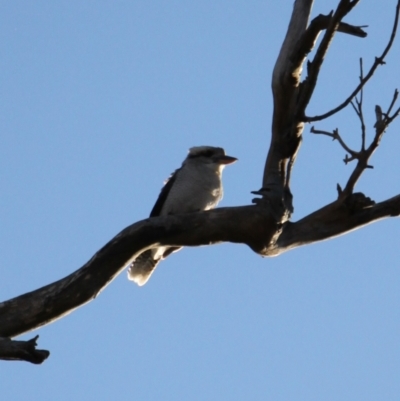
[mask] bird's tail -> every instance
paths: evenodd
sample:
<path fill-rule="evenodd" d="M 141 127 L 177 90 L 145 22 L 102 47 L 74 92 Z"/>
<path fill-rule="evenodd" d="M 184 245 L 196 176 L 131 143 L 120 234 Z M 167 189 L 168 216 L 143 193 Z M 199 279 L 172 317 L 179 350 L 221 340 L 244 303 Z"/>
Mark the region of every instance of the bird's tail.
<path fill-rule="evenodd" d="M 140 286 L 143 286 L 149 279 L 154 270 L 161 259 L 154 259 L 152 250 L 147 250 L 138 256 L 133 263 L 129 266 L 128 273 L 128 279 L 134 282 Z"/>

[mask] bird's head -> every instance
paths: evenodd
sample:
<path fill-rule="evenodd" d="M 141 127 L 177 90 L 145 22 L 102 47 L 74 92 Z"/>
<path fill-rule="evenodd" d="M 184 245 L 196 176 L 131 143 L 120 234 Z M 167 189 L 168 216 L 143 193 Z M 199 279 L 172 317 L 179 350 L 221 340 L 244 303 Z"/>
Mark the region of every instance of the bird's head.
<path fill-rule="evenodd" d="M 237 161 L 237 158 L 226 155 L 224 149 L 219 147 L 205 146 L 197 146 L 189 149 L 189 153 L 185 161 L 198 163 L 202 164 L 209 165 L 216 168 L 221 171 L 226 165 L 231 164 Z"/>

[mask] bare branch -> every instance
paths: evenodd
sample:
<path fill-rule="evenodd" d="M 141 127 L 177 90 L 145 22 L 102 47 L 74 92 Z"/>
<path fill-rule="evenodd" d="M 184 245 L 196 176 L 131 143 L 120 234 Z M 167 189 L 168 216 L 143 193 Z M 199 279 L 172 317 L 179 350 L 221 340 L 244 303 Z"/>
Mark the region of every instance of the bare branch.
<path fill-rule="evenodd" d="M 400 115 L 400 106 L 393 114 L 390 118 L 387 119 L 387 123 L 389 124 Z"/>
<path fill-rule="evenodd" d="M 376 105 L 376 112 L 375 135 L 373 140 L 368 148 L 361 149 L 361 151 L 357 153 L 358 162 L 347 183 L 343 191 L 343 196 L 347 196 L 352 193 L 357 182 L 366 168 L 373 168 L 368 163 L 370 158 L 379 145 L 381 139 L 384 133 L 393 120 L 399 115 L 400 108 L 391 116 L 389 114 L 393 107 L 398 97 L 398 91 L 396 90 L 387 112 L 383 114 L 380 107 Z M 363 113 L 360 109 L 359 114 Z"/>
<path fill-rule="evenodd" d="M 300 39 L 306 31 L 309 18 L 313 4 L 313 0 L 296 0 L 294 6 L 291 18 L 286 35 L 279 54 L 273 72 L 272 85 L 273 91 L 281 89 L 283 85 L 291 87 L 293 86 L 293 78 L 297 80 L 297 84 L 299 83 L 301 71 L 298 71 L 299 67 L 301 70 L 301 64 L 293 65 L 293 54 L 298 46 L 299 37 Z M 292 80 L 290 77 L 292 75 Z"/>
<path fill-rule="evenodd" d="M 287 184 L 287 167 L 288 159 L 294 157 L 298 149 L 302 130 L 304 124 L 288 123 L 292 121 L 293 109 L 297 95 L 297 90 L 300 82 L 301 70 L 301 64 L 294 65 L 291 60 L 293 52 L 297 45 L 298 40 L 306 30 L 313 3 L 313 0 L 296 0 L 294 6 L 291 18 L 286 35 L 275 65 L 272 78 L 272 87 L 274 103 L 271 143 L 265 165 L 263 177 L 262 187 L 268 190 L 268 194 L 276 193 L 275 196 L 281 197 Z"/>
<path fill-rule="evenodd" d="M 302 117 L 314 91 L 322 64 L 324 60 L 329 47 L 338 28 L 342 19 L 358 4 L 359 0 L 350 1 L 348 0 L 341 0 L 334 14 L 329 16 L 330 20 L 329 25 L 319 46 L 312 62 L 308 62 L 307 67 L 308 76 L 301 85 L 300 92 L 300 97 L 297 106 L 296 115 Z M 307 120 L 301 119 L 304 121 L 309 121 Z"/>
<path fill-rule="evenodd" d="M 344 160 L 346 164 L 351 161 L 358 160 L 357 164 L 350 177 L 344 189 L 339 191 L 339 197 L 347 197 L 353 193 L 355 186 L 365 169 L 374 167 L 368 164 L 370 158 L 378 146 L 385 131 L 393 120 L 400 114 L 400 108 L 395 111 L 391 116 L 390 113 L 393 108 L 398 97 L 398 91 L 395 90 L 392 100 L 386 113 L 383 113 L 380 106 L 376 106 L 375 111 L 376 116 L 375 131 L 375 135 L 373 140 L 368 148 L 365 148 L 365 127 L 362 106 L 362 97 L 358 100 L 356 98 L 356 103 L 352 105 L 361 122 L 362 140 L 361 150 L 357 152 L 348 147 L 341 137 L 337 128 L 332 132 L 317 130 L 313 126 L 310 131 L 315 134 L 322 134 L 330 137 L 334 140 L 338 140 L 340 144 L 350 155 L 350 158 L 347 154 Z M 362 79 L 362 69 L 361 71 L 361 75 L 360 79 Z"/>
<path fill-rule="evenodd" d="M 262 253 L 278 231 L 278 225 L 268 207 L 251 206 L 217 209 L 211 211 L 178 215 L 170 215 L 143 220 L 128 227 L 122 231 L 101 249 L 81 268 L 65 278 L 34 291 L 4 302 L 0 304 L 0 336 L 7 337 L 13 337 L 47 324 L 51 323 L 92 300 L 128 265 L 141 253 L 145 250 L 155 246 L 175 244 L 185 246 L 211 245 L 223 241 L 248 244 L 255 252 Z"/>
<path fill-rule="evenodd" d="M 38 335 L 30 340 L 26 341 L 14 341 L 8 338 L 4 338 L 0 337 L 0 360 L 15 360 L 26 361 L 30 362 L 34 364 L 41 364 L 50 354 L 50 352 L 46 350 L 36 350 Z"/>
<path fill-rule="evenodd" d="M 282 253 L 278 250 L 287 250 L 335 237 L 354 230 L 384 218 L 398 216 L 400 215 L 400 195 L 374 205 L 372 201 L 361 194 L 354 193 L 344 201 L 338 200 L 326 206 L 295 223 L 287 223 L 284 228 L 282 234 L 279 238 L 276 245 L 277 250 L 277 254 Z M 351 207 L 354 199 L 355 207 Z M 360 202 L 359 198 L 364 199 L 364 202 Z"/>
<path fill-rule="evenodd" d="M 301 63 L 296 64 L 292 62 L 293 53 L 299 39 L 306 30 L 313 3 L 313 0 L 296 0 L 286 35 L 273 71 L 272 86 L 274 106 L 272 128 L 271 142 L 265 164 L 262 185 L 262 196 L 268 198 L 270 203 L 284 200 L 280 221 L 284 222 L 289 218 L 292 209 L 291 196 L 289 187 L 290 177 L 290 172 L 300 145 L 302 132 L 304 128 L 304 124 L 293 119 L 302 67 Z"/>
<path fill-rule="evenodd" d="M 336 129 L 332 132 L 325 131 L 321 130 L 316 130 L 313 125 L 310 131 L 312 133 L 325 135 L 330 137 L 334 140 L 338 140 L 338 141 L 343 148 L 351 155 L 351 158 L 346 157 L 344 161 L 345 161 L 346 164 L 351 161 L 357 158 L 359 152 L 357 152 L 349 148 L 343 140 L 340 135 L 338 129 Z"/>
<path fill-rule="evenodd" d="M 369 27 L 366 25 L 360 26 L 356 26 L 352 25 L 342 22 L 340 22 L 338 28 L 337 27 L 337 32 L 343 33 L 363 38 L 367 37 L 367 33 L 362 29 Z"/>
<path fill-rule="evenodd" d="M 345 101 L 335 108 L 323 114 L 311 117 L 305 116 L 303 121 L 308 122 L 320 121 L 329 117 L 335 114 L 349 105 L 352 100 L 360 91 L 370 79 L 373 75 L 378 67 L 379 66 L 385 64 L 384 60 L 388 53 L 392 45 L 396 35 L 398 24 L 400 9 L 400 0 L 398 0 L 396 7 L 394 24 L 391 33 L 388 43 L 380 57 L 376 57 L 373 64 L 368 72 L 355 89 L 348 97 Z"/>
<path fill-rule="evenodd" d="M 295 162 L 300 145 L 304 126 L 302 119 L 305 107 L 314 89 L 318 72 L 335 31 L 340 29 L 345 32 L 359 36 L 366 36 L 365 32 L 359 27 L 353 27 L 340 21 L 359 1 L 341 0 L 335 15 L 319 16 L 307 27 L 312 5 L 312 0 L 296 0 L 289 27 L 274 69 L 272 83 L 274 102 L 274 108 L 271 143 L 266 162 L 264 171 L 262 189 L 265 196 L 288 200 L 280 222 L 285 222 L 293 208 L 291 203 L 290 184 L 291 171 Z M 308 78 L 306 85 L 308 89 L 304 91 L 304 84 L 300 85 L 301 73 L 306 55 L 312 48 L 319 33 L 323 28 L 327 31 L 318 49 L 312 65 L 315 69 Z"/>
<path fill-rule="evenodd" d="M 298 42 L 292 58 L 292 63 L 296 65 L 300 68 L 305 58 L 313 49 L 321 31 L 326 30 L 332 22 L 332 15 L 324 15 L 320 14 L 311 21 L 307 29 L 299 40 Z M 366 26 L 354 26 L 340 21 L 336 31 L 364 38 L 368 34 L 362 29 Z"/>
<path fill-rule="evenodd" d="M 354 103 L 352 100 L 351 104 L 360 121 L 361 125 L 361 137 L 362 141 L 361 147 L 362 151 L 365 150 L 366 130 L 366 129 L 363 112 L 362 103 L 362 96 L 360 96 L 360 101 L 356 98 Z"/>
<path fill-rule="evenodd" d="M 353 103 L 353 101 L 352 100 L 351 104 L 359 119 L 361 124 L 361 133 L 362 141 L 361 150 L 363 151 L 365 150 L 366 130 L 365 122 L 363 112 L 363 88 L 361 88 L 360 93 L 359 99 L 358 100 L 356 96 Z M 360 60 L 360 82 L 362 82 L 364 76 L 363 73 L 363 62 L 361 57 Z"/>
<path fill-rule="evenodd" d="M 274 256 L 299 246 L 339 235 L 381 218 L 400 215 L 400 196 L 375 206 L 371 200 L 360 194 L 353 194 L 346 198 L 342 198 L 296 223 L 281 224 L 275 220 L 271 207 L 265 200 L 261 200 L 257 206 L 248 206 L 216 209 L 211 211 L 178 215 L 160 216 L 138 222 L 126 228 L 100 250 L 80 269 L 63 279 L 0 304 L 0 336 L 13 337 L 55 321 L 95 298 L 137 255 L 152 247 L 161 245 L 178 246 L 195 246 L 216 244 L 222 242 L 245 243 L 254 251 L 263 256 Z"/>
<path fill-rule="evenodd" d="M 387 112 L 387 115 L 391 115 L 390 114 L 398 98 L 399 93 L 398 89 L 395 89 L 395 91 L 390 105 Z M 397 115 L 396 112 L 395 112 L 392 117 L 392 118 L 396 118 L 398 114 L 398 112 L 397 111 Z M 392 121 L 391 119 L 390 123 Z"/>

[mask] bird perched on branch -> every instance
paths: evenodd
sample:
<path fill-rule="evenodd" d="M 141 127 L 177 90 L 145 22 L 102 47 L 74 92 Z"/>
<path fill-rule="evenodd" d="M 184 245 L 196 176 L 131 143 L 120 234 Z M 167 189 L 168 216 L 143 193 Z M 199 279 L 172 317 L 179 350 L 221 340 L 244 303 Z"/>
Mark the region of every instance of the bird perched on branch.
<path fill-rule="evenodd" d="M 202 146 L 189 148 L 189 153 L 179 169 L 174 172 L 165 183 L 151 212 L 150 217 L 201 211 L 215 208 L 223 196 L 221 176 L 224 166 L 233 163 L 238 159 L 225 155 L 224 149 L 218 147 Z M 128 269 L 128 278 L 141 286 L 147 282 L 159 262 L 172 253 L 182 248 L 180 247 L 158 247 L 146 251 L 139 255 Z"/>

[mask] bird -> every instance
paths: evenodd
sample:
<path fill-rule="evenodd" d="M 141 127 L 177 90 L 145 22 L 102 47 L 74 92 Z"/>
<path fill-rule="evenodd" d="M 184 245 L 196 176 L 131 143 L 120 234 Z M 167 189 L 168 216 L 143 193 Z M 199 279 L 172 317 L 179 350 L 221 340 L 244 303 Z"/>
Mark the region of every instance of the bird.
<path fill-rule="evenodd" d="M 150 214 L 151 217 L 203 211 L 215 208 L 223 197 L 222 178 L 222 172 L 225 166 L 236 162 L 237 158 L 226 155 L 223 148 L 210 146 L 196 146 L 190 148 L 187 156 L 180 167 L 165 181 L 157 200 Z M 182 247 L 170 247 L 164 246 L 147 250 L 138 256 L 130 265 L 128 271 L 128 279 L 141 286 L 146 284 L 159 262 L 174 252 L 178 251 Z"/>

